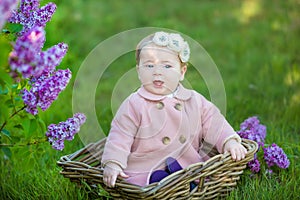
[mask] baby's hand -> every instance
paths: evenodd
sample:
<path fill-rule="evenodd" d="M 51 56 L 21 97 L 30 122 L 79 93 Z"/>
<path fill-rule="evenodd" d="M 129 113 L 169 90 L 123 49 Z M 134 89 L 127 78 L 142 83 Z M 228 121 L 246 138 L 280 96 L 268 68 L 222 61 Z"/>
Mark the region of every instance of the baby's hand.
<path fill-rule="evenodd" d="M 225 143 L 224 148 L 224 152 L 229 152 L 231 155 L 232 159 L 238 161 L 245 158 L 245 156 L 247 152 L 246 148 L 241 144 L 234 139 L 230 139 Z"/>
<path fill-rule="evenodd" d="M 118 176 L 121 176 L 123 178 L 128 178 L 128 175 L 125 174 L 122 169 L 118 164 L 111 162 L 110 162 L 105 165 L 103 175 L 103 180 L 104 184 L 108 186 L 109 187 L 114 187 L 115 185 L 116 180 Z"/>

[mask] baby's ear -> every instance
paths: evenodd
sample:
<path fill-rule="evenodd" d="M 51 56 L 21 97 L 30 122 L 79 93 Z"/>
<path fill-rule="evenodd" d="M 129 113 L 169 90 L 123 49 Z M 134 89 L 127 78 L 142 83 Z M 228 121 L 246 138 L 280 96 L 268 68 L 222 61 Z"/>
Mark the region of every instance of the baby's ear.
<path fill-rule="evenodd" d="M 181 74 L 180 81 L 183 81 L 184 79 L 185 74 L 187 70 L 187 65 L 185 65 L 181 67 Z"/>

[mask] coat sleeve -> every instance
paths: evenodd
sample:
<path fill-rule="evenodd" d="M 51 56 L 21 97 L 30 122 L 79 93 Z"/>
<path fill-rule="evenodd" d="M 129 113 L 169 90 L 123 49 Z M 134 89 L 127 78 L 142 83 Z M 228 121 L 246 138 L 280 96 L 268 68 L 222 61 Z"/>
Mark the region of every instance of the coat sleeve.
<path fill-rule="evenodd" d="M 223 153 L 223 149 L 224 145 L 228 140 L 233 138 L 237 140 L 239 142 L 241 142 L 241 138 L 239 136 L 221 113 L 219 109 L 212 103 L 206 99 L 202 96 L 200 97 L 201 101 L 201 111 L 202 109 L 201 118 L 203 137 L 204 141 L 216 147 L 218 151 L 218 152 Z"/>
<path fill-rule="evenodd" d="M 131 147 L 133 143 L 138 127 L 139 123 L 139 118 L 137 112 L 137 102 L 133 102 L 131 96 L 122 103 L 113 120 L 112 119 L 111 127 L 105 146 L 101 161 L 102 165 L 104 165 L 109 162 L 114 162 L 120 165 L 123 169 L 127 167 L 127 160 L 129 155 L 131 151 Z"/>

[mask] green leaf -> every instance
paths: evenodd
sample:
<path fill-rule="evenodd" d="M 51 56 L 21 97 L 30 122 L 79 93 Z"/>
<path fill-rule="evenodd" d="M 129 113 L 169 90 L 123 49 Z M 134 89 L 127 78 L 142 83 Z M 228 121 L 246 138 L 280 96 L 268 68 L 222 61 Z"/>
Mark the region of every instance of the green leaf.
<path fill-rule="evenodd" d="M 7 105 L 9 107 L 14 107 L 14 103 L 13 103 L 12 99 L 7 99 L 9 100 L 5 101 L 5 105 Z"/>
<path fill-rule="evenodd" d="M 34 168 L 35 162 L 36 162 L 34 158 L 34 152 L 36 152 L 28 149 L 26 152 L 25 150 L 23 154 L 21 154 L 23 159 L 21 160 L 22 166 L 22 171 L 26 173 L 32 171 Z M 30 146 L 29 148 L 31 148 Z"/>
<path fill-rule="evenodd" d="M 6 27 L 5 32 L 6 33 L 15 33 L 20 32 L 23 28 L 24 27 L 20 24 L 12 23 L 7 23 L 5 29 Z"/>
<path fill-rule="evenodd" d="M 10 138 L 11 135 L 9 131 L 5 129 L 1 130 L 1 132 L 6 136 Z"/>
<path fill-rule="evenodd" d="M 8 94 L 8 90 L 6 86 L 1 86 L 0 84 L 0 95 L 4 95 Z"/>
<path fill-rule="evenodd" d="M 29 84 L 27 79 L 24 79 L 20 81 L 19 84 L 19 88 L 18 86 L 19 89 L 23 88 L 27 88 L 28 89 L 30 85 L 31 84 Z"/>
<path fill-rule="evenodd" d="M 38 134 L 37 125 L 38 127 L 37 123 L 37 120 L 35 119 L 31 119 L 30 122 L 29 134 L 32 136 L 36 134 L 37 132 Z"/>
<path fill-rule="evenodd" d="M 12 87 L 12 89 L 17 89 L 18 88 L 18 84 L 14 84 L 10 87 Z"/>
<path fill-rule="evenodd" d="M 17 136 L 13 136 L 11 137 L 12 139 L 12 143 L 15 144 L 19 143 L 21 141 L 21 137 Z"/>
<path fill-rule="evenodd" d="M 14 125 L 14 128 L 18 128 L 19 129 L 24 130 L 23 126 L 20 124 L 16 124 L 18 125 Z"/>
<path fill-rule="evenodd" d="M 36 116 L 28 113 L 27 115 L 28 119 L 36 119 Z"/>
<path fill-rule="evenodd" d="M 1 106 L 0 111 L 0 124 L 3 124 L 5 120 L 6 121 L 9 117 L 10 109 L 5 105 L 2 104 L 4 104 L 0 99 L 0 105 L 3 105 Z"/>
<path fill-rule="evenodd" d="M 2 147 L 1 149 L 4 153 L 9 159 L 12 157 L 12 153 L 10 149 L 11 148 L 6 147 Z"/>
<path fill-rule="evenodd" d="M 24 131 L 24 135 L 27 136 L 29 132 L 30 126 L 30 119 L 26 118 L 24 118 L 21 124 L 22 124 Z"/>
<path fill-rule="evenodd" d="M 6 137 L 1 137 L 1 142 L 6 143 L 11 143 L 12 141 L 11 135 L 9 131 L 5 129 L 4 129 L 2 130 L 1 131 L 1 136 L 5 136 Z"/>
<path fill-rule="evenodd" d="M 30 118 L 24 118 L 21 124 L 24 130 L 24 137 L 27 138 L 32 138 L 34 136 L 38 136 L 38 134 L 40 130 L 38 128 L 38 123 L 36 118 L 32 119 L 29 116 L 31 115 L 26 116 Z"/>
<path fill-rule="evenodd" d="M 22 98 L 18 96 L 19 97 L 16 97 L 14 98 L 16 102 L 18 102 L 22 100 Z"/>
<path fill-rule="evenodd" d="M 6 70 L 2 69 L 0 69 L 0 84 L 3 85 L 6 83 L 6 84 L 11 85 L 13 83 L 13 79 L 12 78 Z"/>
<path fill-rule="evenodd" d="M 46 131 L 46 125 L 44 121 L 40 118 L 37 119 L 37 120 L 40 127 L 42 133 L 45 133 Z"/>

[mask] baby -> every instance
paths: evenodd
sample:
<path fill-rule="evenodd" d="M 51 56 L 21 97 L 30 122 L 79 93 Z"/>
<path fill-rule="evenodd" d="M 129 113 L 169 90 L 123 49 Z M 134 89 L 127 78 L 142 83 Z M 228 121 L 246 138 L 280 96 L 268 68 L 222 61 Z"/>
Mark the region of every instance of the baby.
<path fill-rule="evenodd" d="M 247 152 L 245 148 L 241 145 L 241 139 L 235 132 L 226 120 L 217 107 L 196 91 L 187 89 L 180 83 L 184 78 L 187 69 L 187 65 L 190 55 L 189 45 L 179 34 L 162 32 L 157 32 L 144 38 L 137 46 L 136 53 L 137 71 L 141 86 L 138 90 L 130 95 L 121 105 L 112 122 L 110 131 L 105 146 L 101 162 L 104 169 L 103 180 L 108 187 L 114 187 L 118 175 L 131 183 L 141 186 L 145 186 L 151 182 L 151 176 L 154 172 L 166 169 L 168 163 L 166 161 L 171 157 L 175 159 L 177 165 L 184 168 L 194 163 L 205 161 L 209 158 L 201 148 L 204 141 L 216 147 L 220 153 L 229 152 L 233 160 L 240 160 L 244 158 Z"/>

